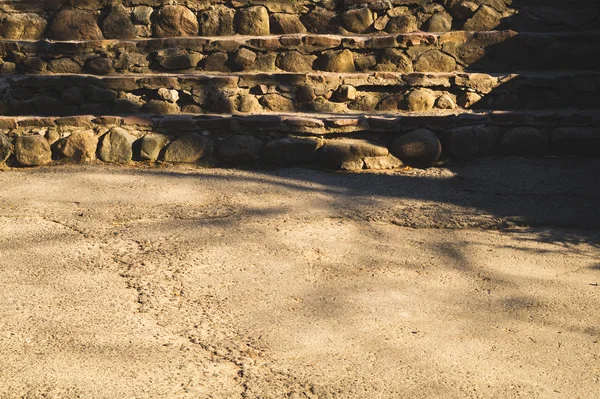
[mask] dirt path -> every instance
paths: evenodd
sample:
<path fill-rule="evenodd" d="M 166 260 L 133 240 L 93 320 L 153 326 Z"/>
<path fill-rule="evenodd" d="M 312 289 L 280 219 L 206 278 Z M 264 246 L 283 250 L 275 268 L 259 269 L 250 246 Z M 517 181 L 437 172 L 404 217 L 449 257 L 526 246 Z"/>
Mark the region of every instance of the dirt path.
<path fill-rule="evenodd" d="M 147 169 L 70 166 L 0 172 L 0 398 L 492 398 L 593 398 L 600 390 L 600 178 L 600 161 L 570 160 L 487 160 L 455 168 L 376 174 L 343 174 L 301 169 L 246 171 L 183 168 Z"/>

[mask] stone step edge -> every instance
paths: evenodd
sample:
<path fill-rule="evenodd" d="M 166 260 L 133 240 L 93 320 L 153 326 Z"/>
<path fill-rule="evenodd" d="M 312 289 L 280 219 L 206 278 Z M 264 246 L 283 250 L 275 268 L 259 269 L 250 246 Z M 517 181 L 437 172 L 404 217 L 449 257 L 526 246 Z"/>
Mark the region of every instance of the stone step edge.
<path fill-rule="evenodd" d="M 438 71 L 460 71 L 466 69 L 508 71 L 528 69 L 553 69 L 556 64 L 559 69 L 581 64 L 582 69 L 592 69 L 596 65 L 588 59 L 594 58 L 597 36 L 559 35 L 522 35 L 512 31 L 494 31 L 478 33 L 451 33 L 436 35 L 425 33 L 382 36 L 369 36 L 299 35 L 228 38 L 193 38 L 57 42 L 45 41 L 0 41 L 0 56 L 5 58 L 0 67 L 0 74 L 20 73 L 49 74 L 63 71 L 92 73 L 96 75 L 138 73 L 146 73 L 154 70 L 167 73 L 177 70 L 217 71 L 242 70 L 296 71 L 309 72 L 320 70 L 368 70 L 427 71 L 433 61 Z M 504 62 L 495 61 L 500 55 Z M 546 54 L 553 54 L 550 60 Z"/>
<path fill-rule="evenodd" d="M 467 120 L 455 126 L 434 128 L 421 124 L 414 126 L 405 125 L 384 133 L 357 134 L 348 132 L 338 135 L 307 137 L 287 130 L 278 132 L 265 130 L 264 121 L 254 117 L 254 126 L 249 130 L 217 129 L 218 133 L 201 130 L 197 125 L 185 126 L 182 120 L 169 126 L 159 123 L 157 127 L 146 125 L 143 120 L 109 118 L 93 121 L 98 124 L 96 129 L 84 126 L 63 129 L 55 127 L 24 127 L 12 129 L 5 134 L 0 130 L 0 166 L 6 163 L 10 166 L 39 166 L 51 164 L 54 160 L 64 162 L 92 162 L 97 158 L 105 162 L 121 164 L 142 161 L 176 163 L 201 163 L 207 165 L 235 165 L 261 162 L 285 166 L 301 164 L 314 164 L 330 168 L 348 170 L 397 168 L 405 164 L 421 167 L 433 165 L 440 156 L 444 159 L 465 160 L 500 155 L 539 156 L 557 155 L 576 156 L 600 156 L 600 126 L 571 126 L 568 119 L 560 119 L 559 123 L 547 128 L 528 126 L 520 123 L 507 126 L 477 123 Z"/>
<path fill-rule="evenodd" d="M 445 32 L 426 32 L 420 31 L 404 33 L 366 34 L 333 34 L 299 33 L 263 35 L 196 36 L 181 36 L 162 38 L 105 39 L 87 40 L 16 39 L 5 39 L 0 37 L 0 43 L 13 44 L 81 44 L 94 45 L 128 43 L 139 44 L 157 42 L 187 41 L 192 42 L 196 41 L 209 43 L 213 41 L 229 41 L 244 42 L 251 47 L 257 44 L 247 43 L 252 40 L 289 39 L 299 38 L 303 40 L 303 44 L 307 44 L 304 39 L 313 39 L 317 42 L 309 45 L 318 45 L 320 39 L 324 45 L 329 41 L 336 40 L 350 44 L 354 41 L 358 43 L 371 41 L 375 44 L 386 45 L 394 38 L 398 44 L 404 44 L 410 46 L 415 42 L 409 39 L 418 39 L 417 44 L 421 43 L 423 39 L 436 41 L 443 37 L 462 37 L 469 38 L 475 36 L 487 37 L 500 35 L 508 37 L 521 36 L 530 36 L 534 38 L 547 37 L 562 37 L 566 38 L 600 36 L 600 29 L 584 31 L 555 31 L 551 32 L 517 31 L 510 29 L 499 30 L 477 31 L 460 30 Z"/>
<path fill-rule="evenodd" d="M 217 134 L 228 134 L 232 131 L 244 131 L 251 130 L 259 134 L 266 132 L 291 133 L 305 135 L 324 135 L 340 133 L 368 132 L 391 133 L 420 127 L 437 128 L 447 128 L 470 125 L 527 126 L 546 128 L 557 126 L 600 126 L 600 114 L 595 110 L 564 109 L 560 110 L 514 111 L 442 111 L 419 113 L 404 113 L 391 115 L 371 114 L 338 115 L 324 114 L 278 113 L 253 115 L 191 114 L 165 115 L 139 114 L 127 116 L 105 116 L 83 115 L 59 117 L 17 116 L 0 116 L 0 131 L 9 132 L 14 129 L 61 127 L 68 128 L 93 128 L 105 126 L 130 126 L 145 129 L 173 129 L 213 131 Z"/>

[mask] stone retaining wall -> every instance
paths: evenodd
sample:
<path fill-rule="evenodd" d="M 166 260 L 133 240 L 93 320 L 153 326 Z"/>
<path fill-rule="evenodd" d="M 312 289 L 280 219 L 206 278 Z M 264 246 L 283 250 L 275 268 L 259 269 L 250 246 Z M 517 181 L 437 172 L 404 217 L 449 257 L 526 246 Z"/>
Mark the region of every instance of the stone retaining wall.
<path fill-rule="evenodd" d="M 0 20 L 0 35 L 7 39 L 19 39 L 86 40 L 192 36 L 267 35 L 311 32 L 341 34 L 386 32 L 391 33 L 405 33 L 419 30 L 431 32 L 446 32 L 451 30 L 482 31 L 509 29 L 532 31 L 588 30 L 594 28 L 599 14 L 599 4 L 593 1 L 575 1 L 468 0 L 423 0 L 275 1 L 217 1 L 105 0 L 78 0 L 18 1 L 2 1 Z"/>
<path fill-rule="evenodd" d="M 139 73 L 170 73 L 177 71 L 188 73 L 253 71 L 270 72 L 309 72 L 318 71 L 341 72 L 367 71 L 410 72 L 452 72 L 466 69 L 505 72 L 527 69 L 545 70 L 577 65 L 579 69 L 595 69 L 600 55 L 599 34 L 520 34 L 510 31 L 480 33 L 456 32 L 441 34 L 418 33 L 372 37 L 344 36 L 292 35 L 255 38 L 200 38 L 154 39 L 135 41 L 48 42 L 5 41 L 0 44 L 0 74 L 24 73 L 29 74 L 77 74 L 81 73 L 101 75 Z"/>
<path fill-rule="evenodd" d="M 496 110 L 564 108 L 595 109 L 600 107 L 600 72 L 543 75 L 508 75 L 494 76 L 486 74 L 420 74 L 377 73 L 369 74 L 268 74 L 146 76 L 142 77 L 130 76 L 101 78 L 86 76 L 16 76 L 4 79 L 4 87 L 0 89 L 0 105 L 4 115 L 53 115 L 58 116 L 88 114 L 207 114 L 263 113 L 268 112 L 353 113 L 396 113 L 404 111 L 425 112 L 434 109 L 483 109 Z"/>
<path fill-rule="evenodd" d="M 9 165 L 28 166 L 46 165 L 52 162 L 91 162 L 97 159 L 110 163 L 127 163 L 133 161 L 162 161 L 172 163 L 198 163 L 236 165 L 256 162 L 279 165 L 312 164 L 348 170 L 394 168 L 413 161 L 410 151 L 402 148 L 403 137 L 417 136 L 424 138 L 433 137 L 434 143 L 426 149 L 425 154 L 440 151 L 437 139 L 442 142 L 445 156 L 461 160 L 497 154 L 512 155 L 597 155 L 600 147 L 600 120 L 597 114 L 582 112 L 564 113 L 526 114 L 487 113 L 466 115 L 433 115 L 428 118 L 419 118 L 418 124 L 411 125 L 411 117 L 383 118 L 374 117 L 352 118 L 327 117 L 319 118 L 303 118 L 296 116 L 273 116 L 210 118 L 174 117 L 104 117 L 82 116 L 71 118 L 0 118 L 0 164 L 6 161 Z M 339 128 L 344 126 L 348 129 L 341 140 L 325 133 L 329 128 L 339 134 Z M 424 156 L 421 148 L 418 156 Z"/>

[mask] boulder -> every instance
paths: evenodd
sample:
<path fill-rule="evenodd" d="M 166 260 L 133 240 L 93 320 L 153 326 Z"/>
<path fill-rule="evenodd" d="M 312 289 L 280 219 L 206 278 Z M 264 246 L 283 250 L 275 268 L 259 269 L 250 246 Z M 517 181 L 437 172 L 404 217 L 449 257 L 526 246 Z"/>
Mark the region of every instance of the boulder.
<path fill-rule="evenodd" d="M 24 14 L 9 14 L 0 26 L 0 36 L 6 39 L 17 40 L 36 40 L 43 39 L 47 23 L 45 19 L 36 14 L 30 13 Z"/>
<path fill-rule="evenodd" d="M 276 13 L 271 15 L 270 20 L 271 30 L 273 34 L 285 34 L 304 33 L 307 31 L 297 15 L 280 13 Z"/>
<path fill-rule="evenodd" d="M 410 33 L 418 30 L 417 23 L 417 18 L 412 15 L 403 15 L 390 19 L 386 27 L 386 31 L 390 33 Z"/>
<path fill-rule="evenodd" d="M 404 163 L 412 166 L 424 168 L 431 167 L 440 157 L 442 150 L 441 144 L 436 135 L 428 129 L 418 129 L 405 134 L 393 141 L 390 147 L 390 152 Z"/>
<path fill-rule="evenodd" d="M 457 66 L 457 62 L 453 57 L 438 50 L 431 50 L 423 53 L 418 57 L 414 65 L 415 71 L 422 72 L 454 72 Z"/>
<path fill-rule="evenodd" d="M 502 19 L 502 14 L 501 14 L 493 8 L 487 5 L 482 5 L 475 13 L 472 17 L 465 22 L 463 29 L 469 31 L 489 31 L 494 30 L 500 26 Z"/>
<path fill-rule="evenodd" d="M 308 55 L 302 54 L 297 51 L 287 51 L 279 54 L 276 61 L 276 66 L 281 69 L 288 72 L 311 72 L 313 69 L 313 64 L 317 56 L 312 55 Z"/>
<path fill-rule="evenodd" d="M 141 139 L 140 148 L 140 159 L 145 160 L 155 161 L 158 159 L 161 152 L 168 142 L 168 138 L 164 135 L 160 134 L 151 133 L 146 135 Z"/>
<path fill-rule="evenodd" d="M 198 21 L 195 15 L 191 10 L 184 6 L 172 5 L 165 5 L 157 13 L 153 25 L 153 32 L 156 37 L 178 37 L 197 36 L 199 29 Z"/>
<path fill-rule="evenodd" d="M 198 134 L 191 134 L 178 138 L 170 143 L 166 148 L 164 156 L 164 160 L 167 162 L 176 163 L 195 163 L 211 153 L 213 148 L 211 141 L 209 139 Z"/>
<path fill-rule="evenodd" d="M 331 51 L 326 52 L 321 60 L 321 69 L 325 71 L 332 72 L 355 72 L 354 58 L 353 54 L 350 50 L 346 49 L 339 52 Z"/>
<path fill-rule="evenodd" d="M 230 36 L 235 34 L 234 25 L 234 10 L 227 8 L 219 8 L 221 9 L 209 10 L 201 12 L 199 16 L 200 26 L 200 35 L 205 36 Z"/>
<path fill-rule="evenodd" d="M 131 20 L 129 12 L 120 4 L 111 8 L 109 13 L 104 20 L 102 25 L 104 37 L 108 39 L 128 39 L 135 38 L 136 34 L 135 28 Z"/>
<path fill-rule="evenodd" d="M 116 126 L 103 136 L 99 147 L 98 154 L 99 157 L 102 161 L 112 163 L 126 163 L 132 161 L 133 152 L 132 147 L 135 137 L 130 134 L 125 130 Z"/>
<path fill-rule="evenodd" d="M 51 162 L 51 158 L 52 154 L 50 146 L 48 142 L 44 137 L 37 135 L 28 135 L 26 136 L 21 136 L 16 139 L 14 147 L 15 159 L 20 166 L 28 167 L 45 165 Z"/>
<path fill-rule="evenodd" d="M 102 33 L 97 23 L 97 17 L 91 12 L 75 9 L 66 9 L 59 12 L 51 22 L 48 35 L 50 39 L 63 41 L 78 40 L 99 40 L 103 39 Z"/>
<path fill-rule="evenodd" d="M 270 28 L 269 15 L 266 8 L 262 6 L 255 6 L 237 11 L 236 20 L 237 33 L 244 35 L 265 36 L 270 34 Z"/>
<path fill-rule="evenodd" d="M 60 157 L 75 162 L 88 162 L 94 160 L 96 157 L 96 153 L 98 142 L 97 138 L 93 131 L 74 131 L 69 136 L 59 140 L 57 143 L 57 150 Z"/>
<path fill-rule="evenodd" d="M 371 157 L 388 156 L 389 152 L 387 148 L 365 140 L 349 139 L 341 139 L 337 140 L 329 140 L 319 149 L 317 154 L 319 162 L 327 167 L 337 169 L 341 168 L 346 169 L 357 169 L 362 168 L 364 158 Z"/>
<path fill-rule="evenodd" d="M 0 133 L 0 164 L 4 163 L 12 154 L 14 149 L 13 144 L 12 144 L 10 139 L 4 133 Z"/>
<path fill-rule="evenodd" d="M 436 99 L 430 90 L 426 89 L 416 89 L 409 94 L 406 98 L 407 108 L 409 111 L 416 112 L 423 112 L 431 110 L 433 107 Z"/>
<path fill-rule="evenodd" d="M 349 10 L 343 13 L 342 17 L 342 21 L 344 28 L 351 32 L 356 33 L 363 33 L 371 27 L 375 21 L 374 14 L 370 9 L 366 8 L 361 8 L 357 9 Z"/>

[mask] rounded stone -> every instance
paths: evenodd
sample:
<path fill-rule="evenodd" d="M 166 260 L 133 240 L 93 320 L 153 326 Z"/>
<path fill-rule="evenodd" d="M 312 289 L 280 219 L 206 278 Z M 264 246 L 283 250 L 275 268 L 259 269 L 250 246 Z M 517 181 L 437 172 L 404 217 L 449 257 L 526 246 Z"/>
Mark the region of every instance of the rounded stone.
<path fill-rule="evenodd" d="M 269 163 L 280 165 L 307 164 L 315 163 L 317 151 L 322 144 L 321 140 L 314 138 L 280 138 L 269 141 L 266 146 L 263 153 L 265 160 Z"/>
<path fill-rule="evenodd" d="M 386 31 L 390 33 L 409 33 L 417 31 L 417 18 L 412 15 L 402 15 L 395 18 L 391 19 L 388 23 L 386 27 Z"/>
<path fill-rule="evenodd" d="M 313 64 L 317 56 L 311 55 L 306 55 L 302 54 L 297 51 L 286 51 L 278 54 L 276 62 L 276 66 L 281 69 L 288 72 L 309 72 L 313 70 Z"/>
<path fill-rule="evenodd" d="M 209 10 L 201 12 L 199 16 L 200 26 L 200 34 L 203 36 L 230 36 L 235 33 L 234 26 L 234 11 L 227 8 L 223 8 L 221 9 Z"/>
<path fill-rule="evenodd" d="M 372 26 L 375 21 L 374 14 L 370 9 L 366 8 L 358 8 L 360 9 L 349 10 L 343 13 L 342 18 L 343 26 L 349 31 L 355 33 L 363 33 Z"/>
<path fill-rule="evenodd" d="M 131 161 L 133 154 L 132 145 L 135 140 L 135 137 L 131 135 L 125 130 L 121 128 L 115 127 L 102 137 L 102 140 L 98 152 L 98 156 L 102 161 L 112 163 L 126 163 Z"/>
<path fill-rule="evenodd" d="M 21 136 L 16 139 L 14 149 L 16 162 L 21 166 L 29 167 L 46 165 L 52 161 L 51 156 L 52 154 L 50 146 L 48 142 L 44 137 L 37 135 L 30 135 L 28 136 Z"/>
<path fill-rule="evenodd" d="M 110 39 L 130 39 L 136 37 L 136 31 L 129 14 L 125 8 L 121 5 L 113 6 L 103 22 L 103 33 L 105 38 Z"/>
<path fill-rule="evenodd" d="M 159 157 L 160 153 L 168 143 L 168 139 L 165 135 L 152 133 L 146 135 L 141 139 L 140 148 L 140 159 L 145 160 L 156 161 Z"/>
<path fill-rule="evenodd" d="M 423 53 L 418 57 L 414 65 L 415 71 L 422 72 L 452 72 L 456 70 L 457 63 L 453 57 L 438 50 L 431 50 Z"/>
<path fill-rule="evenodd" d="M 492 7 L 486 5 L 482 5 L 475 13 L 470 19 L 465 22 L 463 29 L 467 31 L 488 31 L 495 30 L 500 24 L 502 19 L 502 15 Z"/>
<path fill-rule="evenodd" d="M 43 38 L 47 23 L 45 19 L 36 14 L 30 13 L 25 14 L 9 14 L 0 26 L 0 34 L 4 39 L 21 40 L 38 40 Z"/>
<path fill-rule="evenodd" d="M 453 20 L 451 15 L 446 12 L 435 13 L 427 22 L 426 25 L 428 32 L 447 32 L 451 30 L 452 26 L 452 22 Z"/>
<path fill-rule="evenodd" d="M 236 135 L 225 140 L 218 148 L 218 157 L 221 162 L 228 164 L 242 164 L 252 162 L 258 160 L 263 146 L 263 141 L 253 136 L 246 136 Z"/>
<path fill-rule="evenodd" d="M 197 18 L 191 10 L 184 6 L 170 5 L 165 5 L 156 14 L 153 26 L 154 35 L 161 38 L 168 37 L 179 37 L 196 36 L 199 31 L 199 26 Z"/>
<path fill-rule="evenodd" d="M 440 157 L 442 150 L 441 144 L 436 135 L 428 129 L 418 129 L 403 135 L 390 144 L 390 152 L 404 163 L 411 166 L 424 168 L 431 167 Z"/>
<path fill-rule="evenodd" d="M 389 152 L 387 148 L 365 140 L 349 139 L 341 139 L 337 140 L 329 140 L 318 150 L 318 160 L 325 166 L 336 169 L 342 168 L 345 169 L 357 169 L 351 166 L 358 162 L 362 164 L 363 159 L 369 157 L 388 156 Z"/>
<path fill-rule="evenodd" d="M 408 95 L 406 99 L 407 105 L 407 110 L 414 112 L 423 112 L 431 110 L 433 108 L 435 101 L 435 97 L 429 90 L 425 89 L 418 89 L 413 91 Z"/>
<path fill-rule="evenodd" d="M 4 163 L 11 156 L 13 152 L 13 146 L 10 139 L 5 134 L 1 133 L 0 134 L 0 164 Z"/>
<path fill-rule="evenodd" d="M 93 13 L 81 10 L 71 9 L 67 9 L 59 12 L 51 23 L 49 30 L 49 38 L 55 40 L 63 41 L 76 40 L 99 40 L 103 39 L 102 33 L 97 23 L 97 18 Z"/>
<path fill-rule="evenodd" d="M 270 28 L 269 15 L 267 9 L 262 6 L 254 6 L 238 11 L 236 18 L 237 33 L 244 35 L 266 36 L 270 34 Z"/>
<path fill-rule="evenodd" d="M 185 136 L 178 138 L 170 143 L 166 148 L 164 156 L 164 161 L 172 163 L 195 163 L 211 153 L 213 148 L 212 144 L 210 140 L 198 134 L 190 134 Z"/>
<path fill-rule="evenodd" d="M 338 52 L 331 51 L 324 54 L 324 58 L 322 60 L 322 70 L 330 72 L 355 72 L 356 68 L 355 69 L 354 58 L 353 54 L 350 50 L 346 49 L 344 51 Z"/>
<path fill-rule="evenodd" d="M 94 160 L 96 157 L 96 153 L 98 140 L 93 131 L 74 131 L 67 137 L 59 140 L 57 144 L 57 149 L 60 157 L 75 162 L 88 162 Z"/>
<path fill-rule="evenodd" d="M 270 20 L 272 33 L 277 34 L 285 34 L 304 33 L 307 31 L 297 15 L 280 13 L 276 13 L 271 15 Z"/>

